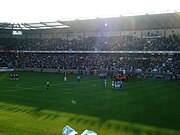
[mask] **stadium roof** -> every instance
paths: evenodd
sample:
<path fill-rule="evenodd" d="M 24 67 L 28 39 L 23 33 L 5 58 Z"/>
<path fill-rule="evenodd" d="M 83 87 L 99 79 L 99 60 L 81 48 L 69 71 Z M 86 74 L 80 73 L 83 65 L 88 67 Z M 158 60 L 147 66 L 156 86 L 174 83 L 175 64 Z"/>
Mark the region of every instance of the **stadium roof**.
<path fill-rule="evenodd" d="M 158 29 L 169 29 L 180 28 L 180 12 L 175 12 L 177 13 L 172 13 L 154 14 L 150 14 L 134 16 L 124 16 L 108 18 L 101 18 L 82 20 L 61 21 L 48 22 L 32 23 L 10 24 L 12 23 L 0 23 L 0 29 L 17 30 L 48 30 L 61 29 L 61 32 L 86 32 L 107 31 L 124 31 L 137 30 Z"/>
<path fill-rule="evenodd" d="M 136 30 L 155 29 L 167 29 L 180 28 L 180 12 L 176 12 L 178 13 L 174 13 L 156 14 L 150 14 L 134 16 L 124 16 L 108 18 L 99 18 L 88 20 L 82 20 L 66 21 L 61 22 L 66 25 L 70 26 L 70 30 L 75 31 L 73 32 L 94 31 L 125 31 Z"/>
<path fill-rule="evenodd" d="M 6 23 L 0 23 L 0 29 L 4 29 L 17 30 L 38 30 L 42 29 L 40 30 L 47 29 L 67 28 L 70 26 L 65 25 L 58 21 L 54 21 L 56 22 L 48 22 L 32 23 L 23 23 L 19 24 L 18 22 L 18 24 Z"/>

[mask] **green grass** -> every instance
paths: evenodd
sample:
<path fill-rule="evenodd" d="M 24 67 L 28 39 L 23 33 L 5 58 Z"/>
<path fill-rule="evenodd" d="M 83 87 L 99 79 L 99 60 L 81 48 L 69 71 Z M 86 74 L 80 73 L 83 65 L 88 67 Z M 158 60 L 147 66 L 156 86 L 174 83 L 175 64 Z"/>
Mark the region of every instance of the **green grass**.
<path fill-rule="evenodd" d="M 78 83 L 75 75 L 68 75 L 68 82 L 63 82 L 63 75 L 47 73 L 20 72 L 20 81 L 8 81 L 9 73 L 0 73 L 0 135 L 57 135 L 61 134 L 62 128 L 67 125 L 71 126 L 73 128 L 80 134 L 86 129 L 93 130 L 99 134 L 97 135 L 180 135 L 180 81 L 171 81 L 146 79 L 138 79 L 130 80 L 126 83 L 124 83 L 122 91 L 113 91 L 111 87 L 111 79 L 108 80 L 109 84 L 105 88 L 102 80 L 94 76 L 81 76 L 81 81 Z M 50 89 L 46 91 L 46 82 L 50 81 Z"/>

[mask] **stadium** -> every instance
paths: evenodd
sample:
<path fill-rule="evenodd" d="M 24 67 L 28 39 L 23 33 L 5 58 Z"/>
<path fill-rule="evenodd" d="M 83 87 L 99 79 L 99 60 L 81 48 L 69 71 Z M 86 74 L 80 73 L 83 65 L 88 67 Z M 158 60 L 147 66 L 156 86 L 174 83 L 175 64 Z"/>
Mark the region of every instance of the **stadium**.
<path fill-rule="evenodd" d="M 7 20 L 0 20 L 0 135 L 77 135 L 146 135 L 180 135 L 180 48 L 180 11 L 150 14 L 125 15 L 106 17 L 100 17 L 81 19 L 49 21 L 31 22 L 4 22 Z"/>

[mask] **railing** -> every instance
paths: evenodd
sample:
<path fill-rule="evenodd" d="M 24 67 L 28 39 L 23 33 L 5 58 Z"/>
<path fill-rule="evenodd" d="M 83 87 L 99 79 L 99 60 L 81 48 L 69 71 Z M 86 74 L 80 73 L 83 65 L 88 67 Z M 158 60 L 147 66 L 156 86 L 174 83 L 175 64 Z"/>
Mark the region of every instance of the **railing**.
<path fill-rule="evenodd" d="M 95 53 L 102 54 L 114 54 L 112 53 L 117 54 L 117 53 L 130 54 L 143 54 L 141 53 L 146 54 L 180 54 L 180 51 L 78 51 L 68 50 L 64 51 L 66 50 L 62 51 L 43 51 L 27 50 L 0 50 L 0 52 L 4 53 L 8 52 L 17 53 L 15 52 L 20 53 L 53 53 L 51 54 L 56 53 L 67 53 L 71 54 L 69 53 L 73 54 L 71 53 L 77 54 L 75 53 L 81 54 L 85 53 L 86 54 L 91 54 Z"/>
<path fill-rule="evenodd" d="M 103 54 L 116 53 L 132 54 L 139 54 L 137 53 L 141 54 L 139 53 L 152 54 L 180 54 L 180 51 L 74 51 L 70 50 L 66 51 L 36 51 L 30 50 L 32 51 L 21 50 L 17 50 L 17 52 L 28 53 L 75 53 L 73 54 L 78 53 L 82 54 L 84 53 L 89 54 L 96 53 L 100 54 L 99 53 Z"/>

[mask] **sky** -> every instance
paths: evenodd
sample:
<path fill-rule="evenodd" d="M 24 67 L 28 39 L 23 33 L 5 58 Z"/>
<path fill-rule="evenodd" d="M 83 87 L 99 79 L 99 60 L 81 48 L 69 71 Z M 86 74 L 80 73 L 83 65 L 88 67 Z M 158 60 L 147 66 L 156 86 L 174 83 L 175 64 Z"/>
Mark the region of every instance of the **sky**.
<path fill-rule="evenodd" d="M 33 23 L 55 21 L 60 20 L 83 19 L 87 18 L 106 17 L 133 15 L 144 14 L 148 13 L 149 14 L 169 12 L 176 12 L 174 11 L 180 12 L 180 0 L 0 0 L 1 7 L 0 10 L 0 21 L 1 23 L 5 22 L 12 23 Z"/>

